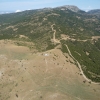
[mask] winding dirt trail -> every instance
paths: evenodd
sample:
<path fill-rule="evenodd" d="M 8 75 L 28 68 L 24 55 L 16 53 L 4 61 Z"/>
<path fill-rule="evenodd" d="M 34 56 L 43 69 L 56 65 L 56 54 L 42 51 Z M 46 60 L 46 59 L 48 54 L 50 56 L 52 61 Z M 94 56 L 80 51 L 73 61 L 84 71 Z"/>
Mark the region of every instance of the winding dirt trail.
<path fill-rule="evenodd" d="M 53 42 L 56 43 L 60 43 L 60 41 L 56 39 L 55 34 L 56 36 L 56 30 L 52 27 L 56 24 L 54 24 L 52 25 L 51 26 L 53 33 L 54 31 L 53 36 Z"/>
<path fill-rule="evenodd" d="M 56 29 L 55 31 L 53 27 L 53 25 L 55 25 L 54 23 L 52 26 L 51 24 L 52 31 L 54 31 L 53 36 L 53 41 L 56 42 L 55 39 Z"/>
<path fill-rule="evenodd" d="M 66 45 L 68 44 L 65 44 L 69 54 L 76 62 L 78 65 L 80 72 L 86 81 L 91 82 L 93 84 L 100 84 L 99 82 L 94 82 L 86 77 L 84 73 L 83 72 L 82 67 L 78 61 L 73 57 L 70 51 L 68 46 Z M 56 35 L 56 29 L 55 31 L 53 27 L 55 24 L 53 24 L 51 26 L 53 32 L 54 30 L 53 36 L 53 42 L 58 43 L 60 43 L 60 41 L 56 40 L 55 33 Z"/>
<path fill-rule="evenodd" d="M 80 70 L 80 72 L 86 81 L 87 80 L 89 82 L 90 82 L 94 84 L 100 84 L 100 83 L 94 82 L 86 77 L 84 73 L 83 72 L 82 68 L 80 64 L 72 55 L 66 43 L 66 47 L 70 56 L 76 61 Z"/>

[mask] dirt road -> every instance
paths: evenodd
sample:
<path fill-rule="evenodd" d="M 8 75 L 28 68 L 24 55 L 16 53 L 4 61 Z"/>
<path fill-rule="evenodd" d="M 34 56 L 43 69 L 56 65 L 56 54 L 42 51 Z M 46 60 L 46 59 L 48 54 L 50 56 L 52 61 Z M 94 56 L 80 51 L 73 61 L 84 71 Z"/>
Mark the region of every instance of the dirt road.
<path fill-rule="evenodd" d="M 87 78 L 83 72 L 82 68 L 80 64 L 72 55 L 66 43 L 66 47 L 70 56 L 76 61 L 80 70 L 80 72 L 86 81 L 87 80 L 89 82 L 90 82 L 94 84 L 100 84 L 100 83 L 93 82 L 93 81 Z"/>
<path fill-rule="evenodd" d="M 54 30 L 53 25 L 56 25 L 54 24 L 52 25 L 51 26 L 53 33 L 54 31 L 53 36 L 53 42 L 56 43 L 60 43 L 59 40 L 57 40 L 55 36 L 56 34 L 56 30 Z"/>

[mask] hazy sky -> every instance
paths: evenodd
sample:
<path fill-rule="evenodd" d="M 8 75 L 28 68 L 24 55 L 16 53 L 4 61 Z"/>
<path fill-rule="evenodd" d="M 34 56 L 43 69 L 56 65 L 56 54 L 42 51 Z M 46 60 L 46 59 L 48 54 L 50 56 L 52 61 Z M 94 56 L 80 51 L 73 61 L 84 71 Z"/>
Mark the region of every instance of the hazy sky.
<path fill-rule="evenodd" d="M 14 11 L 19 10 L 23 11 L 21 10 L 35 9 L 47 7 L 55 7 L 65 5 L 75 5 L 81 9 L 86 11 L 87 10 L 96 9 L 100 9 L 100 0 L 0 0 L 0 11 Z"/>

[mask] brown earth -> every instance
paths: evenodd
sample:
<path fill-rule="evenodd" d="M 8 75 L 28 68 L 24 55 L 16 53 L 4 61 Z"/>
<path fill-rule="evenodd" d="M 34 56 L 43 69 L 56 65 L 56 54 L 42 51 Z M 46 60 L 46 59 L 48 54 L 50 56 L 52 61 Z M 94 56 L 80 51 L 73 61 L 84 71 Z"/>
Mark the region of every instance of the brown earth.
<path fill-rule="evenodd" d="M 80 71 L 71 57 L 70 57 L 67 53 L 65 58 L 64 54 L 61 51 L 60 49 L 54 49 L 49 51 L 38 53 L 40 52 L 35 53 L 27 47 L 23 46 L 19 46 L 15 45 L 13 41 L 7 41 L 1 40 L 0 43 L 0 100 L 100 100 L 100 85 L 92 84 L 85 80 L 82 76 L 80 72 Z"/>

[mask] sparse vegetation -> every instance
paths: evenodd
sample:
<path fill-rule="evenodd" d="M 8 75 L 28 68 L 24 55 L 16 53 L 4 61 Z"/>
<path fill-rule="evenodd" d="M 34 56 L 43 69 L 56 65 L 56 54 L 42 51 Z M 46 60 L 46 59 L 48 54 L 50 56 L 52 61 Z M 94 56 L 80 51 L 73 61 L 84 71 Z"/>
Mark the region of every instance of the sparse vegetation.
<path fill-rule="evenodd" d="M 68 45 L 70 49 L 73 56 L 78 60 L 81 65 L 83 65 L 83 68 L 82 68 L 87 77 L 88 77 L 94 81 L 100 82 L 98 81 L 100 81 L 100 77 L 99 76 L 100 74 L 99 75 L 100 70 L 99 71 L 100 67 L 99 64 L 100 66 L 100 59 L 99 61 L 100 55 L 99 56 L 100 52 L 95 45 L 91 43 L 91 41 L 84 42 L 72 41 L 66 41 L 66 42 Z M 81 56 L 74 52 L 75 51 L 77 51 L 80 55 L 81 53 Z M 89 52 L 89 55 L 86 55 L 86 52 Z"/>
<path fill-rule="evenodd" d="M 93 15 L 89 15 L 85 11 L 74 12 L 68 9 L 63 11 L 62 8 L 65 9 L 65 6 L 60 8 L 44 9 L 35 10 L 31 10 L 17 13 L 0 15 L 0 100 L 5 100 L 24 99 L 28 100 L 29 99 L 40 100 L 48 99 L 46 100 L 53 99 L 58 100 L 62 99 L 67 100 L 71 99 L 73 100 L 77 99 L 88 100 L 86 99 L 93 100 L 98 100 L 100 97 L 100 93 L 98 92 L 100 89 L 100 85 L 95 84 L 95 88 L 92 82 L 100 82 L 100 25 L 100 17 Z M 92 81 L 87 81 L 83 76 L 83 73 L 80 73 L 80 71 L 77 61 L 81 64 L 84 74 Z M 52 24 L 55 31 L 55 37 L 58 42 L 54 41 L 53 40 L 54 31 L 52 29 Z M 71 55 L 66 47 L 66 44 L 70 48 Z M 63 33 L 64 38 L 60 37 Z M 73 56 L 72 58 L 71 53 Z M 95 37 L 98 36 L 98 38 Z"/>

